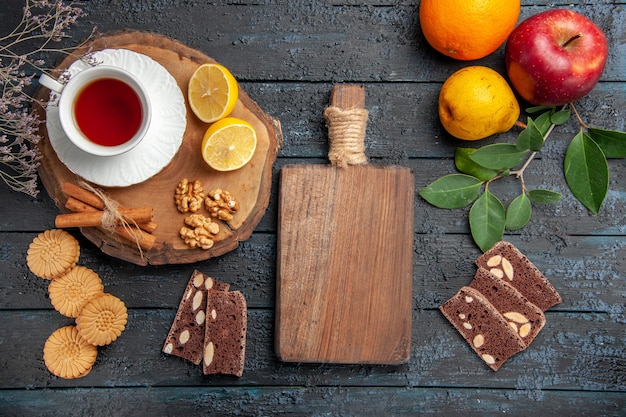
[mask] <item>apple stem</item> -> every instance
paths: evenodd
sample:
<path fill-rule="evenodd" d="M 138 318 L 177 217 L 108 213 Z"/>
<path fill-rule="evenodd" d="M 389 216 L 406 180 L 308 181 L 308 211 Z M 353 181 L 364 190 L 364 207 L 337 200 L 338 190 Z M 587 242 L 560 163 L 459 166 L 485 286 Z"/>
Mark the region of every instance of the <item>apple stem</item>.
<path fill-rule="evenodd" d="M 563 48 L 567 47 L 569 44 L 578 39 L 582 37 L 584 35 L 581 33 L 577 33 L 577 34 L 573 36 L 564 43 L 562 45 Z"/>

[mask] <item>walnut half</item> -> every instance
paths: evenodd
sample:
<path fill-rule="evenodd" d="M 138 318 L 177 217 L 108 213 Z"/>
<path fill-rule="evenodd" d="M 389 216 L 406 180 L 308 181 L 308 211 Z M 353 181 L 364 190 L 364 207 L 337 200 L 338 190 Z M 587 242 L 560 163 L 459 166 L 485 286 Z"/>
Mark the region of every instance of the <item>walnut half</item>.
<path fill-rule="evenodd" d="M 200 180 L 196 179 L 191 182 L 186 178 L 183 178 L 179 183 L 175 191 L 175 203 L 178 211 L 182 213 L 190 212 L 194 213 L 201 208 L 204 198 L 204 191 Z"/>
<path fill-rule="evenodd" d="M 179 234 L 186 244 L 192 248 L 199 247 L 206 250 L 211 248 L 214 244 L 214 237 L 219 231 L 219 225 L 211 220 L 211 219 L 200 214 L 192 214 L 186 218 L 184 222 L 187 226 L 181 227 Z"/>
<path fill-rule="evenodd" d="M 230 192 L 219 188 L 210 191 L 205 200 L 205 206 L 211 216 L 224 221 L 229 221 L 233 219 L 233 215 L 240 207 L 239 203 Z"/>

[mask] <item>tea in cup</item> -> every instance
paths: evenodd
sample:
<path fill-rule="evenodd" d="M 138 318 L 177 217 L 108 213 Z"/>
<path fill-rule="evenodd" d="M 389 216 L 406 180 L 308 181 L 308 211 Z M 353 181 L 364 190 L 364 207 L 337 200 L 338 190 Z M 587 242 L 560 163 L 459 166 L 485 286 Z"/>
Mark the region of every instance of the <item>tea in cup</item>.
<path fill-rule="evenodd" d="M 71 142 L 84 151 L 97 156 L 114 156 L 128 151 L 141 142 L 149 128 L 151 119 L 151 106 L 148 93 L 137 78 L 122 68 L 104 65 L 99 65 L 82 70 L 71 76 L 67 84 L 63 85 L 46 74 L 42 74 L 39 80 L 42 85 L 59 94 L 58 108 L 61 127 Z"/>

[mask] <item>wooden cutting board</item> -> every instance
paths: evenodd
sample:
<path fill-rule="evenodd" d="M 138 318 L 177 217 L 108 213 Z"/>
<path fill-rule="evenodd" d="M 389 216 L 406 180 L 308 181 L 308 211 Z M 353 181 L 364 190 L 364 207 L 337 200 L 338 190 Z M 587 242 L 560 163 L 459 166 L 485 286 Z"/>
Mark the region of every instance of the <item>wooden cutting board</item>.
<path fill-rule="evenodd" d="M 283 168 L 280 176 L 277 268 L 276 353 L 281 360 L 288 362 L 399 364 L 407 361 L 410 355 L 412 311 L 412 268 L 414 209 L 414 178 L 410 169 L 398 166 L 349 164 L 343 168 L 340 161 L 331 165 L 290 165 Z M 331 95 L 331 108 L 349 111 L 364 108 L 365 89 L 355 85 L 337 85 Z M 330 137 L 332 159 L 333 149 L 343 144 L 344 138 Z M 358 126 L 344 126 L 348 135 L 358 130 Z M 328 119 L 330 136 L 335 121 Z"/>

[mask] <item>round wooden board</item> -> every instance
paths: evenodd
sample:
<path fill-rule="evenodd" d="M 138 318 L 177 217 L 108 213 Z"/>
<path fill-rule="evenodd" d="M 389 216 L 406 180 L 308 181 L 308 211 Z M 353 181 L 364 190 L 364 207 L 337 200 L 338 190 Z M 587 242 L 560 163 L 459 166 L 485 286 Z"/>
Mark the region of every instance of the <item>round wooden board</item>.
<path fill-rule="evenodd" d="M 108 255 L 140 265 L 182 264 L 195 262 L 224 254 L 236 248 L 239 242 L 248 239 L 265 212 L 268 205 L 271 185 L 272 167 L 282 143 L 280 122 L 267 114 L 240 88 L 238 102 L 232 115 L 248 121 L 254 126 L 258 139 L 256 151 L 251 161 L 241 169 L 230 172 L 218 172 L 211 169 L 205 164 L 200 154 L 200 144 L 208 125 L 198 120 L 187 104 L 187 123 L 182 145 L 172 161 L 160 172 L 144 182 L 127 187 L 98 187 L 124 207 L 152 206 L 154 210 L 154 221 L 159 225 L 153 234 L 157 240 L 150 250 L 140 252 L 135 244 L 97 227 L 81 228 L 82 234 Z M 209 250 L 189 248 L 178 235 L 187 215 L 178 212 L 174 203 L 174 191 L 181 178 L 199 179 L 207 192 L 215 187 L 230 191 L 239 201 L 241 206 L 230 223 L 220 223 L 220 231 L 215 240 L 215 245 Z M 187 83 L 192 74 L 200 64 L 215 61 L 202 53 L 171 39 L 156 34 L 140 32 L 123 32 L 101 35 L 78 50 L 75 55 L 80 56 L 87 52 L 111 48 L 123 48 L 147 55 L 165 67 L 176 80 L 186 100 Z M 77 183 L 83 179 L 69 170 L 58 158 L 48 139 L 45 123 L 41 124 L 42 139 L 39 144 L 42 160 L 39 172 L 42 183 L 59 208 L 64 212 L 67 198 L 60 190 L 64 182 Z M 58 75 L 77 59 L 70 55 L 54 70 Z M 37 99 L 46 102 L 50 91 L 42 87 L 37 93 Z M 37 111 L 41 119 L 45 121 L 45 110 L 40 107 Z M 203 208 L 198 213 L 207 215 L 207 211 Z"/>

